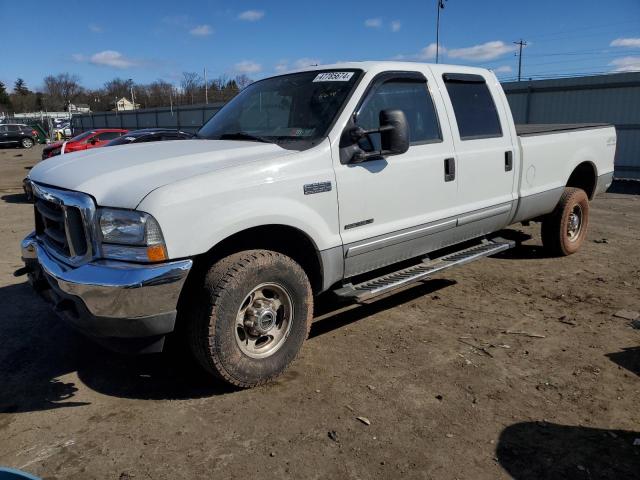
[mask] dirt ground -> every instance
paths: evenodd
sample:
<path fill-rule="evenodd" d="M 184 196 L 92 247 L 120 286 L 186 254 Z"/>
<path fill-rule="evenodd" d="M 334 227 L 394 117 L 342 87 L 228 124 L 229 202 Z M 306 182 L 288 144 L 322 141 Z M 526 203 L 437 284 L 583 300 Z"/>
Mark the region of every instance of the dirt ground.
<path fill-rule="evenodd" d="M 299 478 L 367 479 L 376 478 L 491 479 L 594 478 L 640 478 L 640 445 L 632 445 L 640 435 L 640 330 L 633 330 L 629 320 L 613 316 L 621 310 L 640 311 L 640 195 L 604 194 L 593 203 L 589 239 L 580 253 L 566 258 L 547 258 L 540 246 L 538 225 L 521 229 L 533 237 L 517 249 L 442 274 L 429 281 L 367 306 L 351 306 L 335 311 L 331 299 L 321 299 L 311 335 L 299 358 L 286 375 L 273 384 L 247 391 L 233 391 L 202 376 L 191 362 L 175 354 L 127 358 L 102 349 L 65 326 L 14 271 L 20 267 L 19 241 L 32 229 L 32 206 L 21 196 L 20 181 L 40 155 L 40 146 L 29 151 L 0 148 L 0 465 L 19 468 L 48 479 L 92 479 Z"/>

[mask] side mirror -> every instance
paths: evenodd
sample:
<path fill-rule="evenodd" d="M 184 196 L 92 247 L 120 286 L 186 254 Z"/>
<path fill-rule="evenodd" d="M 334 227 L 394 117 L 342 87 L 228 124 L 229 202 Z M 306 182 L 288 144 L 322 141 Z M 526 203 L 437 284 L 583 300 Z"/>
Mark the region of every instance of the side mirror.
<path fill-rule="evenodd" d="M 359 151 L 354 154 L 352 161 L 358 163 L 374 157 L 397 155 L 404 153 L 409 149 L 409 129 L 406 117 L 402 110 L 382 110 L 379 115 L 380 128 L 371 130 L 365 130 L 359 127 L 354 128 L 350 132 L 351 139 L 356 143 L 362 138 L 371 133 L 380 133 L 381 137 L 381 150 L 372 152 L 367 152 Z"/>
<path fill-rule="evenodd" d="M 91 146 L 92 145 L 95 145 L 98 141 L 99 140 L 95 137 L 93 137 L 90 141 Z"/>

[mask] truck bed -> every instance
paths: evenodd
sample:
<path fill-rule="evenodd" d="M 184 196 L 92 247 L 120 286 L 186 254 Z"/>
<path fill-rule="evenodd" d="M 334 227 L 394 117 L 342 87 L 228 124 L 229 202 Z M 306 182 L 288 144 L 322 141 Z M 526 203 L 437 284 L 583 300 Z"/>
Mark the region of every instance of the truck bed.
<path fill-rule="evenodd" d="M 516 124 L 516 131 L 518 136 L 527 136 L 546 135 L 570 131 L 607 127 L 611 125 L 603 123 L 578 123 L 576 124 Z"/>

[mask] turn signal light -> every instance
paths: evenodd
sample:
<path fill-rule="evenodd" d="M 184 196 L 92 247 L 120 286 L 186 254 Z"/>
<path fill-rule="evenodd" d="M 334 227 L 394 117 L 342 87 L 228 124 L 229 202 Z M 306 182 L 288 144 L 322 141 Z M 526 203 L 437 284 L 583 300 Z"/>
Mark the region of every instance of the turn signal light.
<path fill-rule="evenodd" d="M 147 247 L 147 256 L 149 260 L 154 262 L 167 260 L 168 256 L 165 247 L 162 245 L 153 245 Z"/>

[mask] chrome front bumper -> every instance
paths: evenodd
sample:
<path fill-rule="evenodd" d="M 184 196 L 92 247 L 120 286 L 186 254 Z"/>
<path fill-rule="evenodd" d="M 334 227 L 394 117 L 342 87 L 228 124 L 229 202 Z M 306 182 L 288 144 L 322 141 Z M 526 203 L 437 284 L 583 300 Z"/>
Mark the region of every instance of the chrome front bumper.
<path fill-rule="evenodd" d="M 174 330 L 178 298 L 192 265 L 191 259 L 155 264 L 144 265 L 112 261 L 93 261 L 77 267 L 68 266 L 53 257 L 33 233 L 21 241 L 22 258 L 29 272 L 30 281 L 36 290 L 55 306 L 55 311 L 84 332 L 96 337 L 129 339 L 144 338 L 159 339 Z"/>

